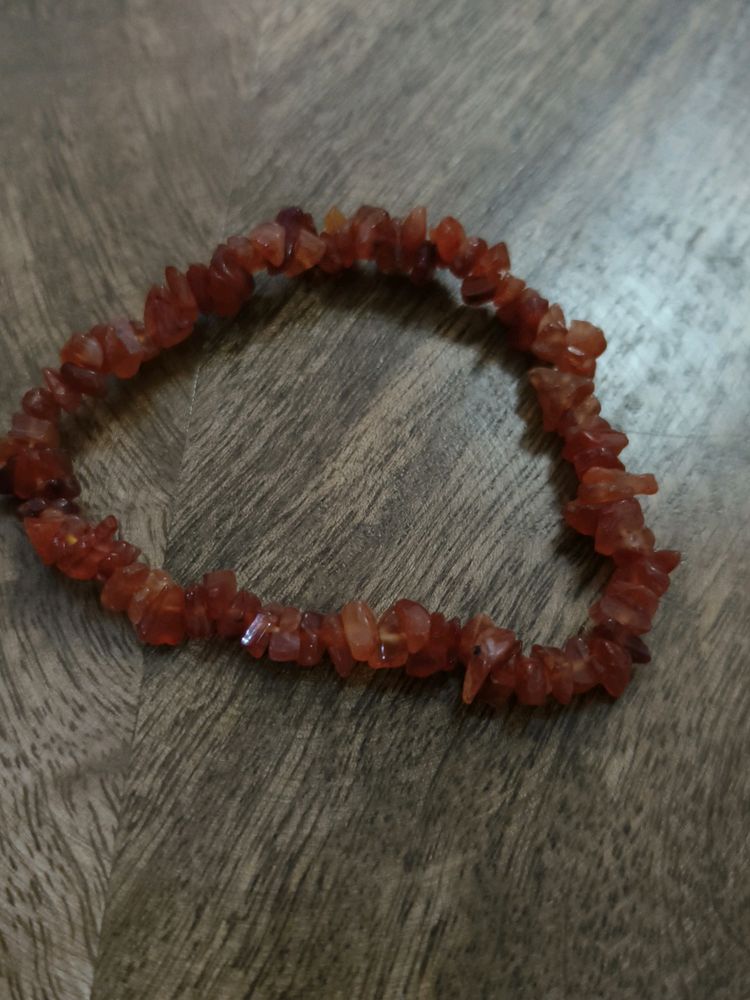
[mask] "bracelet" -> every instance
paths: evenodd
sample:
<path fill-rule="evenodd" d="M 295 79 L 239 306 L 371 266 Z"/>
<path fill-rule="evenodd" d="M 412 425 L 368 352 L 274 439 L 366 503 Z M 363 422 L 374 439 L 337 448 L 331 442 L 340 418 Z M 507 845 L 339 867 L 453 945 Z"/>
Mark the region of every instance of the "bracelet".
<path fill-rule="evenodd" d="M 507 246 L 467 235 L 456 218 L 446 217 L 428 232 L 425 208 L 417 207 L 401 220 L 379 208 L 364 205 L 350 219 L 333 207 L 319 233 L 310 215 L 290 207 L 244 236 L 234 236 L 218 246 L 209 265 L 191 264 L 185 273 L 167 266 L 164 285 L 152 287 L 146 297 L 143 322 L 121 319 L 72 335 L 60 352 L 60 369 L 43 368 L 43 384 L 26 391 L 8 434 L 0 440 L 0 492 L 16 496 L 27 537 L 42 561 L 74 579 L 100 582 L 102 606 L 127 614 L 144 644 L 171 645 L 215 635 L 237 639 L 250 656 L 312 668 L 327 656 L 340 676 L 346 679 L 358 662 L 375 669 L 404 668 L 408 675 L 421 678 L 464 666 L 462 697 L 467 704 L 478 699 L 497 708 L 514 694 L 523 705 L 540 705 L 550 696 L 565 705 L 576 694 L 601 686 L 614 698 L 622 694 L 630 680 L 632 663 L 647 663 L 651 656 L 643 640 L 680 557 L 676 551 L 656 550 L 637 496 L 658 491 L 653 475 L 628 473 L 619 457 L 629 439 L 601 417 L 593 380 L 597 359 L 607 346 L 601 330 L 584 320 L 566 323 L 563 311 L 511 273 Z M 132 379 L 144 363 L 189 337 L 201 314 L 234 317 L 253 294 L 256 272 L 293 277 L 313 271 L 332 276 L 367 260 L 385 274 L 406 274 L 416 286 L 429 282 L 441 267 L 461 280 L 461 298 L 470 307 L 491 304 L 512 346 L 544 363 L 528 372 L 542 409 L 543 427 L 564 439 L 563 457 L 573 465 L 580 484 L 575 498 L 564 506 L 564 519 L 574 530 L 593 538 L 596 552 L 612 558 L 615 568 L 600 598 L 589 608 L 590 626 L 558 647 L 533 645 L 525 655 L 515 634 L 480 613 L 463 625 L 412 600 L 399 600 L 377 619 L 366 603 L 354 600 L 336 612 L 325 614 L 269 603 L 239 587 L 230 569 L 206 573 L 201 582 L 182 588 L 166 571 L 148 566 L 134 545 L 117 537 L 119 524 L 112 514 L 97 522 L 85 520 L 75 499 L 81 493 L 70 459 L 59 443 L 60 415 L 77 411 L 85 398 L 105 396 L 109 378 Z"/>

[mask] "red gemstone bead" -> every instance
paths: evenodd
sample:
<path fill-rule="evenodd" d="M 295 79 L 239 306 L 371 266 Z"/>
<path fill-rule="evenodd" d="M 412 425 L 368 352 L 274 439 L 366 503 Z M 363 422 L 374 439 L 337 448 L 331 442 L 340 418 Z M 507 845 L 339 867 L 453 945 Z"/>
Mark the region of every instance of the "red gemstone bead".
<path fill-rule="evenodd" d="M 119 529 L 119 524 L 118 520 L 115 516 L 110 514 L 104 517 L 94 528 L 94 535 L 97 542 L 102 542 L 111 540 Z"/>
<path fill-rule="evenodd" d="M 282 607 L 279 612 L 277 624 L 271 636 L 268 651 L 269 658 L 276 662 L 295 662 L 299 656 L 301 643 L 299 632 L 302 614 L 298 609 L 291 607 Z"/>
<path fill-rule="evenodd" d="M 63 498 L 54 500 L 50 500 L 39 497 L 35 497 L 26 501 L 18 506 L 16 513 L 22 520 L 27 517 L 38 517 L 44 511 L 48 509 L 52 510 L 56 510 L 63 514 L 77 515 L 80 513 L 78 505 L 67 499 Z"/>
<path fill-rule="evenodd" d="M 624 581 L 646 587 L 654 594 L 660 596 L 667 592 L 669 585 L 669 575 L 660 568 L 655 558 L 656 553 L 649 555 L 642 553 L 627 553 L 626 557 L 618 563 L 618 567 L 612 577 L 612 581 Z"/>
<path fill-rule="evenodd" d="M 587 416 L 578 421 L 567 424 L 565 417 L 558 428 L 565 440 L 562 456 L 573 463 L 577 474 L 581 479 L 586 471 L 596 467 L 601 468 L 624 469 L 622 462 L 617 457 L 628 443 L 628 438 L 622 433 L 611 428 L 608 422 L 597 416 Z M 570 411 L 577 418 L 576 411 Z"/>
<path fill-rule="evenodd" d="M 557 430 L 565 413 L 579 404 L 587 396 L 593 393 L 594 385 L 592 381 L 581 376 L 548 368 L 534 368 L 529 371 L 529 380 L 537 393 L 543 416 L 543 425 L 545 430 Z"/>
<path fill-rule="evenodd" d="M 71 516 L 64 519 L 61 523 L 60 530 L 52 541 L 52 548 L 54 552 L 53 562 L 58 566 L 77 553 L 86 549 L 91 545 L 90 526 L 81 518 L 77 516 Z"/>
<path fill-rule="evenodd" d="M 356 601 L 347 604 L 343 607 L 340 614 L 345 636 L 353 658 L 358 661 L 367 662 L 375 651 L 377 639 L 377 623 L 371 610 L 364 602 Z"/>
<path fill-rule="evenodd" d="M 478 306 L 493 300 L 499 283 L 498 275 L 491 273 L 469 274 L 463 281 L 461 287 L 461 295 L 466 304 L 472 306 Z"/>
<path fill-rule="evenodd" d="M 544 703 L 550 691 L 550 687 L 543 664 L 539 658 L 532 654 L 531 656 L 520 655 L 515 658 L 515 688 L 518 699 L 521 704 L 532 706 L 538 706 Z"/>
<path fill-rule="evenodd" d="M 199 309 L 201 313 L 206 314 L 213 312 L 214 304 L 210 289 L 210 276 L 209 269 L 206 265 L 198 263 L 189 265 L 186 274 L 186 279 Z"/>
<path fill-rule="evenodd" d="M 300 646 L 298 660 L 299 665 L 303 667 L 311 667 L 317 665 L 322 659 L 324 651 L 323 641 L 321 635 L 322 615 L 314 612 L 306 612 L 302 614 L 299 628 Z"/>
<path fill-rule="evenodd" d="M 576 496 L 580 502 L 586 504 L 608 504 L 616 501 L 629 499 L 639 494 L 655 494 L 659 489 L 653 474 L 636 475 L 619 469 L 594 467 L 584 473 Z"/>
<path fill-rule="evenodd" d="M 69 363 L 63 363 L 60 369 L 60 375 L 66 385 L 75 392 L 90 396 L 101 397 L 105 396 L 107 391 L 107 383 L 106 376 L 95 371 L 78 367 Z"/>
<path fill-rule="evenodd" d="M 508 340 L 509 344 L 519 350 L 529 350 L 536 337 L 539 324 L 549 308 L 549 302 L 533 289 L 526 287 L 512 302 L 497 309 L 497 319 L 508 328 Z"/>
<path fill-rule="evenodd" d="M 57 561 L 57 569 L 69 578 L 79 580 L 91 580 L 97 576 L 99 565 L 106 553 L 106 546 L 100 546 L 95 543 L 88 533 L 79 540 L 78 544 L 65 556 Z"/>
<path fill-rule="evenodd" d="M 35 551 L 44 564 L 51 565 L 56 561 L 58 550 L 54 543 L 56 538 L 66 523 L 65 515 L 60 512 L 53 511 L 46 517 L 39 516 L 29 517 L 24 520 L 24 528 Z"/>
<path fill-rule="evenodd" d="M 613 555 L 620 551 L 650 553 L 653 549 L 654 537 L 652 532 L 644 526 L 644 519 L 642 509 L 636 499 L 631 498 L 622 500 L 603 506 L 596 523 L 595 538 L 595 550 L 603 555 Z"/>
<path fill-rule="evenodd" d="M 554 363 L 556 351 L 552 350 L 550 346 L 564 341 L 567 335 L 567 328 L 563 311 L 559 304 L 553 303 L 541 319 L 538 326 L 536 338 L 532 346 L 532 352 L 541 359 L 550 363 Z"/>
<path fill-rule="evenodd" d="M 598 449 L 618 455 L 628 444 L 628 437 L 621 432 L 615 430 L 605 421 L 598 417 L 590 417 L 585 422 L 575 424 L 568 428 L 561 429 L 565 442 L 562 452 L 562 457 L 569 461 L 573 461 L 577 454 Z"/>
<path fill-rule="evenodd" d="M 410 279 L 413 284 L 420 286 L 427 284 L 432 278 L 434 274 L 437 262 L 437 253 L 434 244 L 426 240 L 416 251 L 412 268 L 411 267 Z"/>
<path fill-rule="evenodd" d="M 639 635 L 650 631 L 653 616 L 658 608 L 658 597 L 646 587 L 625 581 L 613 579 L 608 584 L 603 595 L 591 608 L 590 615 L 595 622 L 614 620 L 633 633 Z"/>
<path fill-rule="evenodd" d="M 477 262 L 486 252 L 488 248 L 486 241 L 477 237 L 469 237 L 464 240 L 455 254 L 451 263 L 450 268 L 451 272 L 457 277 L 466 277 L 472 270 L 475 266 Z"/>
<path fill-rule="evenodd" d="M 137 624 L 137 634 L 140 640 L 151 645 L 177 645 L 184 641 L 186 635 L 185 614 L 185 597 L 183 589 L 175 584 L 170 584 L 160 590 L 157 596 L 145 606 Z"/>
<path fill-rule="evenodd" d="M 61 378 L 61 373 L 50 368 L 44 368 L 42 372 L 45 382 L 56 404 L 61 408 L 67 412 L 73 412 L 80 407 L 82 400 L 80 392 L 76 391 Z"/>
<path fill-rule="evenodd" d="M 673 549 L 661 549 L 657 552 L 654 552 L 654 560 L 657 566 L 666 573 L 673 573 L 677 568 L 682 560 L 681 554 Z"/>
<path fill-rule="evenodd" d="M 346 216 L 334 205 L 326 215 L 324 221 L 324 232 L 331 235 L 336 234 L 348 228 L 348 221 Z"/>
<path fill-rule="evenodd" d="M 567 640 L 563 648 L 564 655 L 570 667 L 574 693 L 584 693 L 593 689 L 598 683 L 599 674 L 592 659 L 587 642 L 579 637 L 574 637 Z"/>
<path fill-rule="evenodd" d="M 319 236 L 305 229 L 301 229 L 298 234 L 294 246 L 293 261 L 294 273 L 301 273 L 314 267 L 321 261 L 326 249 L 326 244 Z M 292 274 L 291 269 L 287 273 Z"/>
<path fill-rule="evenodd" d="M 431 621 L 430 613 L 420 603 L 407 599 L 400 599 L 394 606 L 399 622 L 399 626 L 405 637 L 409 654 L 416 653 L 426 645 L 430 637 Z"/>
<path fill-rule="evenodd" d="M 459 654 L 466 667 L 462 695 L 464 702 L 468 704 L 473 701 L 489 677 L 492 668 L 508 661 L 519 652 L 519 644 L 513 631 L 496 627 L 486 615 L 478 615 L 465 625 L 461 631 L 459 646 Z"/>
<path fill-rule="evenodd" d="M 216 629 L 218 634 L 223 637 L 235 637 L 244 634 L 247 627 L 261 608 L 261 602 L 256 595 L 244 590 L 240 590 L 231 598 L 229 602 L 218 615 L 216 621 Z M 209 608 L 214 610 L 220 602 L 217 598 L 208 596 L 210 588 L 205 586 Z"/>
<path fill-rule="evenodd" d="M 490 670 L 489 675 L 479 691 L 477 698 L 482 702 L 497 710 L 506 704 L 515 691 L 515 657 L 511 658 L 498 664 Z"/>
<path fill-rule="evenodd" d="M 553 364 L 560 370 L 574 373 L 588 377 L 593 376 L 596 365 L 595 359 L 604 351 L 606 344 L 602 331 L 588 323 L 574 320 L 569 331 L 566 327 L 563 313 L 559 305 L 553 305 L 542 318 L 539 324 L 535 338 L 530 346 L 531 351 L 541 360 Z"/>
<path fill-rule="evenodd" d="M 107 555 L 99 562 L 96 577 L 100 582 L 108 579 L 116 569 L 133 564 L 140 554 L 140 549 L 125 540 L 118 540 L 111 542 Z"/>
<path fill-rule="evenodd" d="M 599 682 L 611 696 L 616 698 L 622 695 L 631 678 L 631 662 L 627 652 L 614 642 L 592 636 L 588 641 L 591 656 L 598 675 Z"/>
<path fill-rule="evenodd" d="M 405 255 L 414 254 L 425 241 L 427 233 L 427 214 L 425 206 L 418 206 L 411 210 L 401 223 L 400 232 L 400 242 Z"/>
<path fill-rule="evenodd" d="M 354 241 L 356 259 L 363 261 L 372 259 L 375 245 L 381 224 L 389 218 L 388 213 L 383 209 L 375 206 L 363 205 L 355 213 L 351 221 L 351 230 Z"/>
<path fill-rule="evenodd" d="M 60 355 L 62 363 L 69 363 L 80 368 L 101 372 L 104 365 L 104 353 L 101 342 L 92 330 L 88 333 L 76 333 L 68 340 L 61 350 Z"/>
<path fill-rule="evenodd" d="M 110 515 L 97 525 L 93 526 L 82 522 L 79 530 L 71 532 L 65 540 L 64 548 L 61 546 L 56 565 L 59 570 L 72 579 L 89 580 L 97 576 L 101 562 L 109 553 L 112 540 L 118 528 L 117 519 Z M 72 541 L 72 537 L 76 537 L 77 541 Z"/>
<path fill-rule="evenodd" d="M 101 339 L 104 355 L 104 371 L 111 373 L 118 378 L 125 379 L 133 377 L 139 370 L 142 363 L 145 359 L 145 350 L 135 325 L 125 318 L 119 318 L 103 328 L 101 335 Z M 146 331 L 141 331 L 144 336 Z"/>
<path fill-rule="evenodd" d="M 493 301 L 496 311 L 512 305 L 519 298 L 525 287 L 524 281 L 511 274 L 504 274 L 500 276 Z"/>
<path fill-rule="evenodd" d="M 276 222 L 268 222 L 255 227 L 249 234 L 249 239 L 257 251 L 267 263 L 273 267 L 280 267 L 284 264 L 286 236 L 284 228 Z"/>
<path fill-rule="evenodd" d="M 403 630 L 401 617 L 395 607 L 390 607 L 380 618 L 377 625 L 377 637 L 375 647 L 368 660 L 369 665 L 374 669 L 389 668 L 398 668 L 404 666 L 409 656 L 407 638 Z"/>
<path fill-rule="evenodd" d="M 665 573 L 670 574 L 677 568 L 681 561 L 681 555 L 678 551 L 672 550 L 659 550 L 654 553 L 654 560 L 659 568 Z"/>
<path fill-rule="evenodd" d="M 201 584 L 195 584 L 187 589 L 185 593 L 185 613 L 186 633 L 189 638 L 199 639 L 206 638 L 212 635 L 214 630 L 214 625 L 208 613 L 208 597 L 206 587 Z"/>
<path fill-rule="evenodd" d="M 239 266 L 249 274 L 252 275 L 256 272 L 262 270 L 265 262 L 259 250 L 248 237 L 238 235 L 230 237 L 227 241 L 227 245 L 232 251 Z"/>
<path fill-rule="evenodd" d="M 597 525 L 602 514 L 606 508 L 598 505 L 584 504 L 577 500 L 573 500 L 566 504 L 563 515 L 566 522 L 576 531 L 581 534 L 591 536 L 595 534 Z"/>
<path fill-rule="evenodd" d="M 327 652 L 338 674 L 343 678 L 349 677 L 353 669 L 354 660 L 345 635 L 341 617 L 336 613 L 323 616 L 320 628 L 320 637 Z"/>
<path fill-rule="evenodd" d="M 327 274 L 337 274 L 347 267 L 351 267 L 354 261 L 354 255 L 353 244 L 348 232 L 337 234 L 322 233 L 321 237 L 326 247 L 324 255 L 318 265 L 320 270 Z"/>
<path fill-rule="evenodd" d="M 479 652 L 477 645 L 479 637 L 484 631 L 494 628 L 494 624 L 491 618 L 485 614 L 477 614 L 460 629 L 458 652 L 460 661 L 466 666 L 472 656 Z"/>
<path fill-rule="evenodd" d="M 231 248 L 221 243 L 214 253 L 209 269 L 209 290 L 212 303 L 212 311 L 221 317 L 233 317 L 250 298 L 254 289 L 253 279 L 240 265 Z"/>
<path fill-rule="evenodd" d="M 141 589 L 149 575 L 150 571 L 148 566 L 140 562 L 136 562 L 115 570 L 104 584 L 100 596 L 101 603 L 108 610 L 121 612 L 126 611 L 134 595 Z"/>
<path fill-rule="evenodd" d="M 198 316 L 199 307 L 188 278 L 173 268 L 166 268 L 167 286 L 153 286 L 148 293 L 144 309 L 144 328 L 146 338 L 154 343 L 159 349 L 168 349 L 185 340 L 192 332 Z M 212 295 L 214 286 L 210 285 Z"/>
<path fill-rule="evenodd" d="M 273 633 L 270 640 L 268 651 L 268 655 L 271 660 L 277 662 L 296 662 L 299 655 L 300 647 L 300 638 L 298 630 L 278 630 Z"/>
<path fill-rule="evenodd" d="M 542 663 L 545 673 L 547 685 L 553 698 L 562 704 L 567 704 L 571 701 L 574 691 L 573 668 L 564 651 L 554 647 L 547 647 L 539 645 L 533 645 L 531 649 L 531 655 Z"/>
<path fill-rule="evenodd" d="M 507 245 L 502 241 L 487 248 L 478 258 L 472 271 L 490 273 L 500 276 L 506 273 L 510 270 L 511 263 Z"/>
<path fill-rule="evenodd" d="M 48 388 L 35 387 L 27 391 L 22 398 L 21 404 L 23 410 L 31 416 L 50 421 L 57 421 L 60 413 L 60 408 Z"/>
<path fill-rule="evenodd" d="M 314 222 L 311 216 L 298 207 L 293 206 L 281 210 L 276 217 L 276 223 L 282 226 L 285 234 L 284 257 L 284 273 L 290 276 L 296 276 L 306 269 L 298 258 L 299 243 L 303 233 L 317 237 Z M 305 252 L 303 249 L 302 255 L 304 259 Z"/>
<path fill-rule="evenodd" d="M 430 238 L 436 246 L 440 262 L 445 265 L 451 265 L 455 257 L 465 240 L 465 233 L 462 225 L 455 218 L 447 216 L 431 231 Z"/>
<path fill-rule="evenodd" d="M 218 620 L 229 608 L 237 592 L 237 583 L 234 571 L 228 570 L 224 570 L 206 573 L 203 578 L 203 585 L 206 591 L 209 617 L 214 621 Z"/>
<path fill-rule="evenodd" d="M 170 291 L 173 305 L 178 312 L 182 323 L 192 325 L 198 317 L 197 303 L 193 294 L 186 276 L 174 266 L 166 266 L 165 271 L 166 288 Z"/>
<path fill-rule="evenodd" d="M 56 448 L 59 443 L 59 435 L 57 426 L 54 421 L 46 420 L 22 412 L 13 414 L 10 432 L 7 439 L 18 443 L 20 450 L 28 448 Z"/>
<path fill-rule="evenodd" d="M 134 593 L 127 607 L 127 615 L 134 626 L 138 625 L 147 607 L 154 602 L 160 593 L 175 583 L 166 571 L 158 569 L 150 569 L 140 588 Z"/>
<path fill-rule="evenodd" d="M 400 233 L 398 221 L 389 218 L 386 223 L 378 227 L 373 249 L 373 259 L 378 270 L 385 274 L 393 274 L 399 271 L 401 262 L 399 249 Z"/>
<path fill-rule="evenodd" d="M 569 347 L 581 352 L 587 356 L 597 358 L 606 350 L 606 340 L 601 329 L 586 321 L 578 320 L 573 320 L 570 325 L 568 336 Z"/>
<path fill-rule="evenodd" d="M 406 673 L 411 676 L 424 678 L 438 672 L 453 670 L 458 662 L 458 651 L 460 635 L 460 621 L 456 618 L 447 621 L 442 614 L 436 612 L 430 616 L 430 630 L 428 640 L 424 647 L 412 655 L 406 665 Z"/>
<path fill-rule="evenodd" d="M 72 472 L 71 460 L 67 452 L 59 449 L 35 449 L 18 454 L 14 461 L 12 477 L 13 481 L 13 490 L 16 496 L 22 499 L 40 496 L 50 499 L 61 497 L 72 499 L 80 494 L 80 487 Z"/>
<path fill-rule="evenodd" d="M 588 634 L 592 637 L 603 638 L 611 641 L 622 647 L 629 655 L 632 662 L 642 664 L 650 662 L 651 658 L 649 649 L 640 637 L 631 633 L 618 622 L 611 620 L 604 620 L 592 628 Z"/>
<path fill-rule="evenodd" d="M 247 626 L 240 642 L 250 654 L 256 658 L 260 658 L 266 653 L 274 627 L 277 621 L 277 616 L 267 609 L 260 609 Z"/>
<path fill-rule="evenodd" d="M 134 320 L 131 325 L 143 351 L 143 362 L 151 360 L 156 357 L 161 353 L 161 349 L 157 343 L 146 333 L 143 323 Z"/>
<path fill-rule="evenodd" d="M 558 433 L 564 436 L 576 428 L 597 428 L 610 427 L 610 425 L 599 416 L 601 409 L 601 403 L 594 394 L 589 394 L 563 414 L 558 424 Z"/>
<path fill-rule="evenodd" d="M 603 448 L 596 448 L 578 452 L 572 460 L 578 478 L 581 479 L 586 471 L 595 467 L 624 470 L 625 466 L 615 453 Z"/>

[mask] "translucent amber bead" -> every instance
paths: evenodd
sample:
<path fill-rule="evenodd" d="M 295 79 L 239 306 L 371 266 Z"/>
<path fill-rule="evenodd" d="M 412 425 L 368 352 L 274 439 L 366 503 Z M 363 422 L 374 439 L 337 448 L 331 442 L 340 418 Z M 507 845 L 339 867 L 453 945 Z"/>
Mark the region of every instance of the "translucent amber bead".
<path fill-rule="evenodd" d="M 345 635 L 341 617 L 337 614 L 324 615 L 320 627 L 320 637 L 327 652 L 338 674 L 343 678 L 349 677 L 353 669 L 354 660 Z"/>
<path fill-rule="evenodd" d="M 304 612 L 301 617 L 299 632 L 300 642 L 298 662 L 301 667 L 312 667 L 321 662 L 323 656 L 324 648 L 321 632 L 323 616 L 315 612 Z"/>
<path fill-rule="evenodd" d="M 398 668 L 404 666 L 408 658 L 409 654 L 407 639 L 402 626 L 402 621 L 395 607 L 391 607 L 382 615 L 377 624 L 377 635 L 375 647 L 367 660 L 372 669 L 391 668 Z"/>
<path fill-rule="evenodd" d="M 375 650 L 377 639 L 377 623 L 371 610 L 364 602 L 356 601 L 346 604 L 341 611 L 341 619 L 345 636 L 353 658 L 358 661 L 367 662 Z"/>

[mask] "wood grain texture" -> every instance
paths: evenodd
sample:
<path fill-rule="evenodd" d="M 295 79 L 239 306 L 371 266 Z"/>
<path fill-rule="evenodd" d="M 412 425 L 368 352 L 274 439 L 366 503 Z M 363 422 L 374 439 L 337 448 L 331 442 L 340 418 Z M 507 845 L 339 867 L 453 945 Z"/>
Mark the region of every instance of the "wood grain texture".
<path fill-rule="evenodd" d="M 221 234 L 227 191 L 246 151 L 230 142 L 246 124 L 238 115 L 247 89 L 242 74 L 231 73 L 231 40 L 198 6 L 181 31 L 177 5 L 153 15 L 137 6 L 5 5 L 0 43 L 3 78 L 2 122 L 3 178 L 0 248 L 3 302 L 0 338 L 4 422 L 20 388 L 38 377 L 38 368 L 52 361 L 68 330 L 141 308 L 144 287 L 158 275 L 170 243 L 197 254 Z M 0 761 L 0 885 L 0 997 L 7 998 L 89 997 L 142 675 L 142 652 L 122 623 L 102 618 L 94 592 L 52 578 L 30 555 L 9 506 L 0 520 Z M 82 480 L 96 510 L 117 509 L 124 526 L 154 560 L 162 560 L 185 437 L 195 366 L 187 352 L 160 364 L 81 421 L 75 444 Z M 208 142 L 216 149 L 210 160 L 193 158 L 190 150 Z M 203 47 L 194 53 L 194 32 L 203 28 Z M 189 59 L 196 74 L 183 73 Z"/>
<path fill-rule="evenodd" d="M 562 710 L 465 711 L 453 678 L 418 683 L 389 672 L 340 683 L 333 673 L 254 663 L 222 644 L 142 653 L 120 622 L 99 613 L 93 594 L 40 568 L 11 516 L 0 518 L 0 824 L 0 998 L 335 1000 L 416 998 L 622 1000 L 648 997 L 745 1000 L 750 982 L 748 587 L 750 444 L 749 222 L 750 22 L 743 0 L 664 2 L 397 3 L 167 4 L 9 4 L 1 44 L 3 72 L 0 393 L 14 400 L 69 330 L 122 310 L 134 311 L 163 264 L 203 258 L 221 235 L 247 227 L 289 202 L 322 214 L 335 199 L 347 210 L 366 200 L 401 212 L 419 200 L 511 245 L 516 270 L 576 315 L 602 324 L 611 344 L 600 366 L 605 415 L 629 433 L 628 466 L 657 473 L 662 491 L 648 506 L 658 539 L 686 554 L 652 636 L 655 658 L 616 707 L 595 696 Z M 574 480 L 541 429 L 520 360 L 508 353 L 487 315 L 460 309 L 447 283 L 423 290 L 367 275 L 287 286 L 268 283 L 235 323 L 211 327 L 85 419 L 76 446 L 92 510 L 120 512 L 127 533 L 183 579 L 226 565 L 266 597 L 327 609 L 356 594 L 380 607 L 402 593 L 461 617 L 482 609 L 535 641 L 556 641 L 578 628 L 604 567 L 559 521 Z"/>

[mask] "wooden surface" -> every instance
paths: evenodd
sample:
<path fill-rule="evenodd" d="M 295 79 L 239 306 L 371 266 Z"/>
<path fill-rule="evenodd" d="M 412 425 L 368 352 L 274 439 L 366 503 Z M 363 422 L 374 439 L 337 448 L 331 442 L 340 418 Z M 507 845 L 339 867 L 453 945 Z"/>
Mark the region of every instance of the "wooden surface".
<path fill-rule="evenodd" d="M 602 324 L 611 344 L 599 370 L 606 416 L 629 433 L 628 465 L 658 474 L 662 492 L 647 505 L 660 542 L 686 555 L 652 635 L 654 657 L 619 704 L 594 696 L 564 709 L 464 710 L 455 678 L 422 683 L 389 674 L 338 681 L 333 673 L 251 664 L 237 649 L 219 644 L 144 654 L 123 622 L 99 611 L 94 591 L 48 572 L 35 560 L 8 505 L 0 517 L 0 989 L 1 1000 L 172 1000 L 381 1000 L 441 998 L 546 1000 L 745 999 L 750 995 L 749 774 L 750 250 L 750 21 L 746 1 L 583 0 L 266 3 L 12 0 L 1 7 L 0 388 L 3 418 L 71 331 L 140 305 L 165 264 L 205 258 L 216 240 L 297 202 L 321 217 L 330 204 L 382 203 L 397 213 L 418 202 L 458 215 L 471 230 L 509 241 L 517 271 L 577 316 Z M 268 286 L 242 316 L 166 356 L 82 422 L 75 444 L 90 510 L 120 514 L 127 536 L 182 578 L 229 565 L 264 596 L 327 609 L 356 594 L 378 606 L 404 594 L 461 617 L 482 609 L 534 641 L 558 641 L 578 627 L 603 573 L 588 544 L 561 527 L 559 503 L 573 492 L 573 478 L 542 431 L 522 373 L 487 316 L 458 308 L 452 290 L 357 276 L 332 285 Z"/>

